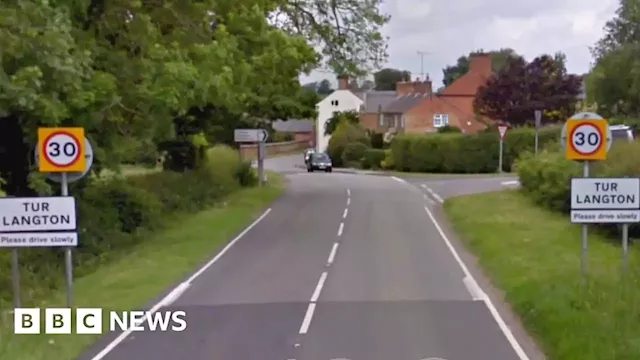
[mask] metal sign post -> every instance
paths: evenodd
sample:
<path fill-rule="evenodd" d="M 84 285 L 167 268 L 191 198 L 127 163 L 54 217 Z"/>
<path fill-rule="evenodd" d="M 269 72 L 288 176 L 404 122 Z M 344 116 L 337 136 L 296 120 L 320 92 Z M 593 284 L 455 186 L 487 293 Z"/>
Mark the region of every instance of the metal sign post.
<path fill-rule="evenodd" d="M 568 160 L 583 161 L 583 179 L 588 179 L 590 175 L 590 162 L 605 160 L 612 141 L 611 134 L 607 121 L 597 114 L 584 112 L 573 115 L 565 124 L 561 136 L 561 141 L 565 149 L 565 155 Z M 606 222 L 601 217 L 594 214 L 586 214 L 584 207 L 579 206 L 580 202 L 576 199 L 581 195 L 576 187 L 576 179 L 572 179 L 572 197 L 571 218 L 573 223 L 581 223 L 581 273 L 582 279 L 586 280 L 588 244 L 588 223 Z M 596 191 L 606 191 L 597 187 Z M 591 179 L 582 181 L 590 181 Z"/>
<path fill-rule="evenodd" d="M 501 173 L 503 172 L 503 156 L 504 140 L 508 127 L 506 126 L 498 126 L 499 133 L 500 137 L 499 146 L 499 157 L 498 172 Z"/>
<path fill-rule="evenodd" d="M 18 248 L 11 248 L 11 266 L 12 284 L 13 298 L 14 308 L 21 308 L 21 295 L 20 278 L 19 261 Z"/>
<path fill-rule="evenodd" d="M 535 143 L 534 147 L 536 156 L 538 154 L 539 142 L 539 128 L 541 124 L 542 111 L 540 110 L 536 110 L 534 111 L 535 123 Z"/>
<path fill-rule="evenodd" d="M 38 145 L 35 159 L 40 171 L 46 173 L 50 180 L 60 183 L 62 197 L 69 197 L 69 184 L 82 178 L 89 172 L 93 163 L 93 149 L 85 135 L 84 128 L 39 128 L 38 133 Z M 65 260 L 65 275 L 67 295 L 67 307 L 73 307 L 74 293 L 73 264 L 73 247 L 77 246 L 77 233 L 74 233 L 75 242 L 64 248 Z"/>
<path fill-rule="evenodd" d="M 252 143 L 256 144 L 257 158 L 258 156 L 257 163 L 259 183 L 260 188 L 263 184 L 264 178 L 264 170 L 263 161 L 265 156 L 266 150 L 265 144 L 267 140 L 269 135 L 266 129 L 235 129 L 234 134 L 234 141 L 241 143 Z"/>

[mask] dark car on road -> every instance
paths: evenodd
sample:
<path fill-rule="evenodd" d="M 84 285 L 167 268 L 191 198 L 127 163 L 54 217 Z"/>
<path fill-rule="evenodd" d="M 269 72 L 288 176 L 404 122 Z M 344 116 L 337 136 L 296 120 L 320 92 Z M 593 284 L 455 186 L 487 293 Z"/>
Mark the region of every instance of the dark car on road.
<path fill-rule="evenodd" d="M 314 170 L 318 170 L 328 172 L 332 172 L 332 162 L 330 158 L 327 154 L 323 153 L 312 153 L 307 164 L 307 168 L 308 172 L 313 172 Z"/>

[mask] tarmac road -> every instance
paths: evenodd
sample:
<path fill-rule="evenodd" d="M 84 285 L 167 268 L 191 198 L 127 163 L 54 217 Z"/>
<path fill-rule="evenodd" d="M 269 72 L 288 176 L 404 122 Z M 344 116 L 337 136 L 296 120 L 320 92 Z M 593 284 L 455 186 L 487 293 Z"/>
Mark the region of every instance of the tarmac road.
<path fill-rule="evenodd" d="M 263 217 L 208 267 L 178 287 L 185 291 L 165 309 L 186 311 L 188 327 L 184 332 L 142 332 L 124 335 L 114 342 L 115 336 L 106 337 L 81 359 L 86 360 L 290 360 L 521 360 L 542 358 L 503 307 L 492 302 L 484 280 L 475 282 L 480 276 L 475 269 L 466 265 L 454 238 L 439 221 L 439 204 L 425 188 L 394 177 L 330 173 L 312 173 L 287 165 L 287 158 L 275 158 L 277 170 L 289 172 L 289 189 Z M 444 183 L 433 187 L 441 190 L 450 188 Z M 454 182 L 454 189 L 465 186 Z M 275 165 L 267 161 L 267 169 Z"/>

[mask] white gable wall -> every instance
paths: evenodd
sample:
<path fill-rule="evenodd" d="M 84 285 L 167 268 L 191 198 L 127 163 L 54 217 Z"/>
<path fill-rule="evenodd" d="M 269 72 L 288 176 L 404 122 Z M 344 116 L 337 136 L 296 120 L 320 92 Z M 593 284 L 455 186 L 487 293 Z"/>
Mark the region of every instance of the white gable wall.
<path fill-rule="evenodd" d="M 325 123 L 333 116 L 334 112 L 359 111 L 360 107 L 364 101 L 348 90 L 336 90 L 317 104 L 318 114 L 318 120 L 316 123 L 316 147 L 317 151 L 323 152 L 327 150 L 328 144 L 331 136 L 325 136 Z M 337 100 L 337 104 L 333 103 Z"/>

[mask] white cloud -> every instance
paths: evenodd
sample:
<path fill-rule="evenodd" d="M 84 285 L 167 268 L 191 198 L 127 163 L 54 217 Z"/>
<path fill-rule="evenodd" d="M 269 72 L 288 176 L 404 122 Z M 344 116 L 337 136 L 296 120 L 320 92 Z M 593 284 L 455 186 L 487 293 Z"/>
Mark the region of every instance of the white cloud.
<path fill-rule="evenodd" d="M 491 50 L 508 47 L 530 59 L 543 53 L 552 54 L 560 50 L 567 55 L 568 71 L 575 73 L 586 73 L 592 60 L 589 49 L 601 36 L 604 23 L 613 16 L 617 5 L 617 0 L 485 0 L 387 0 L 383 8 L 393 17 L 384 32 L 390 37 L 389 48 L 390 59 L 386 66 L 409 70 L 417 77 L 420 72 L 420 57 L 416 51 L 429 52 L 424 58 L 425 72 L 429 73 L 437 88 L 442 84 L 442 68 L 454 64 L 458 57 L 478 49 Z M 310 77 L 304 77 L 303 82 L 326 78 L 334 81 L 332 74 L 324 72 L 313 72 Z"/>

